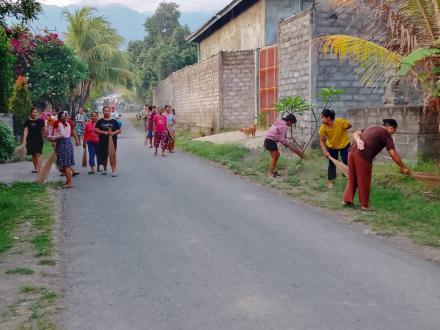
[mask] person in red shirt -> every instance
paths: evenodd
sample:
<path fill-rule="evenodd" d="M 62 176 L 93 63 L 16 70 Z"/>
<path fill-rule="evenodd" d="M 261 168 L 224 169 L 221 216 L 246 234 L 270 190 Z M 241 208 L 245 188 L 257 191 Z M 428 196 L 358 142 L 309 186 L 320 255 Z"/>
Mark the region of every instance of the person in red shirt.
<path fill-rule="evenodd" d="M 401 173 L 409 174 L 409 172 L 396 151 L 392 135 L 396 133 L 398 125 L 397 121 L 393 119 L 383 119 L 383 126 L 370 127 L 364 130 L 354 132 L 353 135 L 355 142 L 350 149 L 348 163 L 349 174 L 347 184 L 343 198 L 343 205 L 351 206 L 357 189 L 362 211 L 369 211 L 373 210 L 369 206 L 369 198 L 371 182 L 372 167 L 374 158 L 386 147 L 392 159 L 400 168 Z"/>
<path fill-rule="evenodd" d="M 154 152 L 154 156 L 157 156 L 157 152 L 159 145 L 161 146 L 162 150 L 162 156 L 165 157 L 165 152 L 167 148 L 168 139 L 167 136 L 167 118 L 164 114 L 163 116 L 164 109 L 163 107 L 159 107 L 158 112 L 158 114 L 154 115 L 153 120 L 154 143 L 155 150 Z"/>
<path fill-rule="evenodd" d="M 87 173 L 93 175 L 95 171 L 96 161 L 95 163 L 96 156 L 96 152 L 99 141 L 99 137 L 95 131 L 95 126 L 98 119 L 98 113 L 94 110 L 91 114 L 91 121 L 86 122 L 84 130 L 83 143 L 83 148 L 88 148 L 90 171 Z"/>

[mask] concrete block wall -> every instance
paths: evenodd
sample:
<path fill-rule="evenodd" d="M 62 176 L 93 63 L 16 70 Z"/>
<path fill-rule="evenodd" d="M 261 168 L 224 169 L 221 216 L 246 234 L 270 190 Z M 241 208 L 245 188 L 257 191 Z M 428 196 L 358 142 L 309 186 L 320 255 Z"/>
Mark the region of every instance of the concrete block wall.
<path fill-rule="evenodd" d="M 342 61 L 328 55 L 324 56 L 322 48 L 319 44 L 314 43 L 313 48 L 315 63 L 313 64 L 316 69 L 314 73 L 311 77 L 313 81 L 313 102 L 317 109 L 323 109 L 324 103 L 320 97 L 320 92 L 321 88 L 332 87 L 345 90 L 344 94 L 337 97 L 336 101 L 332 102 L 331 106 L 339 116 L 345 116 L 346 111 L 351 108 L 372 107 L 384 106 L 384 97 L 385 89 L 365 87 L 360 81 L 360 77 L 356 72 L 357 66 L 346 60 Z M 314 39 L 325 35 L 338 34 L 354 35 L 359 36 L 363 34 L 358 24 L 359 19 L 355 15 L 341 16 L 336 14 L 334 10 L 330 8 L 327 0 L 319 0 L 314 7 L 313 20 L 314 24 L 313 35 Z"/>
<path fill-rule="evenodd" d="M 255 54 L 255 50 L 249 51 L 222 52 L 222 87 L 221 92 L 222 112 L 220 120 L 222 121 L 222 127 L 227 128 L 235 128 L 248 127 L 254 124 L 255 120 L 255 116 L 256 88 L 255 83 L 256 79 Z"/>
<path fill-rule="evenodd" d="M 219 55 L 216 55 L 194 65 L 185 67 L 185 68 L 175 72 L 160 83 L 155 89 L 153 95 L 153 101 L 155 105 L 171 104 L 176 111 L 176 119 L 179 126 L 188 128 L 195 127 L 208 131 L 219 126 L 219 83 L 220 79 L 219 74 Z"/>
<path fill-rule="evenodd" d="M 161 81 L 157 87 L 154 91 L 153 95 L 153 99 L 158 102 L 154 104 L 159 105 L 174 104 L 174 98 L 173 100 L 174 95 L 173 84 L 173 75 L 168 76 L 165 80 Z"/>
<path fill-rule="evenodd" d="M 302 13 L 286 19 L 281 22 L 279 27 L 278 46 L 278 97 L 281 98 L 288 96 L 300 96 L 310 103 L 312 102 L 311 87 L 311 45 L 312 47 L 313 12 L 311 8 Z M 297 125 L 293 129 L 293 136 L 300 145 L 305 145 L 310 139 L 312 131 L 311 114 L 312 113 L 308 112 L 303 115 L 297 115 Z"/>
<path fill-rule="evenodd" d="M 250 125 L 254 122 L 255 112 L 255 51 L 233 51 L 231 52 L 222 52 L 203 61 L 173 73 L 158 85 L 153 94 L 153 102 L 157 105 L 170 104 L 176 109 L 176 120 L 181 127 L 190 128 L 196 127 L 208 134 L 221 128 L 237 128 Z"/>
<path fill-rule="evenodd" d="M 398 122 L 399 126 L 397 132 L 394 136 L 395 145 L 398 152 L 405 160 L 415 162 L 419 157 L 426 158 L 438 158 L 440 154 L 440 132 L 439 128 L 440 122 L 440 117 L 438 112 L 420 107 L 378 107 L 372 108 L 351 109 L 347 111 L 347 117 L 353 126 L 352 131 L 364 129 L 370 126 L 378 126 L 382 125 L 382 120 L 386 118 L 393 118 Z M 386 151 L 383 151 L 379 159 L 383 160 L 388 158 Z"/>

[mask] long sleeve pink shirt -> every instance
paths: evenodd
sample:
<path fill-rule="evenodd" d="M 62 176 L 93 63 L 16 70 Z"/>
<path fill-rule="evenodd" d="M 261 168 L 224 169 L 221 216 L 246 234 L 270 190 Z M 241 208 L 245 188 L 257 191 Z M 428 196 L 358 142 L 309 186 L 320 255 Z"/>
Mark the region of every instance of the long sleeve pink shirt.
<path fill-rule="evenodd" d="M 266 133 L 265 138 L 272 140 L 278 143 L 278 142 L 284 144 L 282 145 L 287 145 L 288 143 L 286 137 L 287 132 L 288 130 L 288 126 L 286 121 L 282 120 L 277 120 L 269 129 Z"/>
<path fill-rule="evenodd" d="M 71 130 L 72 132 L 71 126 L 68 122 L 66 126 L 65 126 L 61 123 L 60 122 L 57 128 L 57 133 L 52 137 L 55 139 L 66 138 L 70 138 L 71 136 Z"/>

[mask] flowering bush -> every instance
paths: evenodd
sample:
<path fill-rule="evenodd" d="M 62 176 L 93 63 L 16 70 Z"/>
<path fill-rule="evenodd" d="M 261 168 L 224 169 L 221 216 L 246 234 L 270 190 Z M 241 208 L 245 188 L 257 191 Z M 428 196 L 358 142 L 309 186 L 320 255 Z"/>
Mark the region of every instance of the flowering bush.
<path fill-rule="evenodd" d="M 6 32 L 10 40 L 11 51 L 17 58 L 15 69 L 17 76 L 25 76 L 28 80 L 29 89 L 32 94 L 32 101 L 36 103 L 44 103 L 48 102 L 52 104 L 65 101 L 68 96 L 69 90 L 74 87 L 87 77 L 87 66 L 75 56 L 74 50 L 64 45 L 58 34 L 54 33 L 46 33 L 42 35 L 34 35 L 20 28 L 8 29 Z"/>
<path fill-rule="evenodd" d="M 47 33 L 44 35 L 34 35 L 20 28 L 14 29 L 6 29 L 6 33 L 10 39 L 11 52 L 16 56 L 17 60 L 15 70 L 17 75 L 25 75 L 33 63 L 36 49 L 38 45 L 43 45 L 49 47 L 60 47 L 64 44 L 59 38 L 58 34 L 45 32 Z"/>

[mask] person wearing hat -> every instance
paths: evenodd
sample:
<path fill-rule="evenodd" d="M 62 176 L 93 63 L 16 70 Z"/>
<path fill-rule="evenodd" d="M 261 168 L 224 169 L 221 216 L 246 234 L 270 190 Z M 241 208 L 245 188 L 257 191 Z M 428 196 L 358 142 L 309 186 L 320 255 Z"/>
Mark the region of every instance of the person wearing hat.
<path fill-rule="evenodd" d="M 371 179 L 373 160 L 385 147 L 393 160 L 400 168 L 400 172 L 408 175 L 409 171 L 402 161 L 396 150 L 392 136 L 396 133 L 398 126 L 397 120 L 392 119 L 383 119 L 383 126 L 378 126 L 370 127 L 364 130 L 354 132 L 353 137 L 355 141 L 350 149 L 349 155 L 348 166 L 349 172 L 347 185 L 343 197 L 343 205 L 351 206 L 357 189 L 362 211 L 371 211 L 369 204 L 369 199 L 371 183 Z"/>
<path fill-rule="evenodd" d="M 271 158 L 269 166 L 268 176 L 271 178 L 280 176 L 278 172 L 275 170 L 277 162 L 280 156 L 280 153 L 278 149 L 277 143 L 280 143 L 291 150 L 296 153 L 301 157 L 304 157 L 296 149 L 289 145 L 286 137 L 289 126 L 290 127 L 297 122 L 297 120 L 294 114 L 288 114 L 287 116 L 279 120 L 275 121 L 273 125 L 269 129 L 266 133 L 264 143 L 264 148 L 270 152 Z"/>

